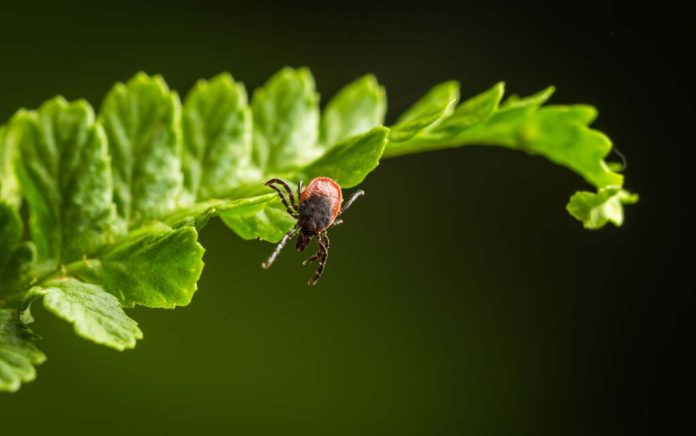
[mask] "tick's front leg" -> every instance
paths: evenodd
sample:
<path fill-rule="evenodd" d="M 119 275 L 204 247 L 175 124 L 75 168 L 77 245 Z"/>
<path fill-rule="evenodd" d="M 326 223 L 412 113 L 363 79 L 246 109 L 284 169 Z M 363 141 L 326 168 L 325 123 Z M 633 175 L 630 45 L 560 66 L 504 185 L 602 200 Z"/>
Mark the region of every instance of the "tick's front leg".
<path fill-rule="evenodd" d="M 349 199 L 345 201 L 341 209 L 340 214 L 342 214 L 348 209 L 349 209 L 356 199 L 365 194 L 366 193 L 362 190 L 357 190 L 359 191 L 354 192 Z"/>
<path fill-rule="evenodd" d="M 267 260 L 262 263 L 262 267 L 267 270 L 273 263 L 280 252 L 287 243 L 299 230 L 299 225 L 295 225 L 290 231 L 288 231 L 277 245 L 274 250 L 271 254 L 267 259 Z"/>

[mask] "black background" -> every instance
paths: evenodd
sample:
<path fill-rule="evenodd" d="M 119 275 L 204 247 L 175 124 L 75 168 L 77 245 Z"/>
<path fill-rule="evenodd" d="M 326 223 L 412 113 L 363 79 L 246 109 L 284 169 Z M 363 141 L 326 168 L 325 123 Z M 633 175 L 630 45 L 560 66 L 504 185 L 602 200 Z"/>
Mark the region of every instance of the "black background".
<path fill-rule="evenodd" d="M 57 93 L 98 104 L 109 87 L 140 70 L 160 74 L 183 95 L 198 79 L 228 70 L 251 90 L 284 65 L 311 67 L 324 101 L 346 83 L 370 71 L 388 88 L 390 120 L 436 82 L 457 78 L 466 97 L 504 79 L 511 93 L 527 94 L 554 83 L 558 89 L 552 103 L 590 103 L 601 111 L 594 126 L 606 132 L 627 156 L 626 187 L 642 195 L 639 205 L 628 207 L 625 227 L 586 232 L 562 208 L 572 191 L 587 188 L 578 177 L 547 162 L 510 151 L 475 148 L 446 151 L 385 161 L 362 185 L 368 193 L 334 237 L 331 262 L 321 287 L 309 291 L 302 286 L 308 273 L 290 251 L 269 273 L 257 266 L 271 245 L 241 241 L 215 222 L 200 235 L 207 249 L 205 272 L 192 306 L 174 311 L 134 311 L 147 337 L 135 350 L 120 355 L 74 338 L 68 327 L 37 310 L 37 327 L 50 360 L 39 369 L 38 379 L 16 394 L 0 396 L 1 432 L 143 433 L 334 434 L 686 434 L 693 430 L 693 255 L 691 214 L 694 135 L 693 74 L 693 26 L 690 13 L 665 3 L 625 7 L 613 3 L 429 2 L 413 6 L 347 3 L 313 5 L 198 1 L 157 3 L 95 2 L 0 5 L 0 119 L 7 120 L 19 107 L 34 107 Z"/>

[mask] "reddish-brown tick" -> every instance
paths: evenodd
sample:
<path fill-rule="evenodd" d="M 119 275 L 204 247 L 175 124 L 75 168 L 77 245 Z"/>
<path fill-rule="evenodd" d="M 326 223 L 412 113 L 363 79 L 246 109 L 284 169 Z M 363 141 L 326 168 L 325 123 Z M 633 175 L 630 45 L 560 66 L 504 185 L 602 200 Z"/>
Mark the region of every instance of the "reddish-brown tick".
<path fill-rule="evenodd" d="M 348 209 L 359 196 L 364 195 L 364 191 L 358 190 L 342 205 L 342 191 L 339 185 L 333 180 L 327 177 L 319 177 L 312 180 L 303 191 L 301 180 L 298 185 L 297 192 L 299 205 L 296 201 L 291 188 L 283 180 L 275 178 L 268 181 L 264 184 L 276 191 L 287 211 L 297 222 L 289 232 L 285 234 L 272 253 L 262 265 L 266 269 L 270 267 L 279 253 L 291 238 L 298 234 L 296 246 L 298 251 L 303 251 L 312 239 L 316 237 L 319 248 L 316 253 L 304 261 L 303 266 L 315 261 L 319 261 L 319 266 L 314 275 L 309 281 L 308 285 L 314 285 L 320 278 L 325 268 L 330 243 L 327 233 L 328 229 L 343 222 L 338 217 Z"/>

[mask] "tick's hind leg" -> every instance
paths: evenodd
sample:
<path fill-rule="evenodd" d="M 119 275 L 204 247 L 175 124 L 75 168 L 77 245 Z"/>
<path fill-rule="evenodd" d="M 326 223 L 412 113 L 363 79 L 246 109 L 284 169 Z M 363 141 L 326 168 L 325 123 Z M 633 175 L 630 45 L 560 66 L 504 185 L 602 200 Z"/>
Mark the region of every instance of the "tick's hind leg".
<path fill-rule="evenodd" d="M 284 181 L 280 179 L 275 178 L 267 181 L 265 185 L 271 188 L 277 193 L 286 209 L 287 213 L 294 217 L 298 218 L 299 207 L 296 202 L 292 191 L 288 185 Z M 288 200 L 283 192 L 276 184 L 280 184 L 285 190 L 289 197 L 290 201 L 288 203 Z"/>
<path fill-rule="evenodd" d="M 318 252 L 314 254 L 305 260 L 303 261 L 302 265 L 305 266 L 310 264 L 311 263 L 316 261 L 321 257 L 322 253 L 323 252 L 319 251 Z"/>
<path fill-rule="evenodd" d="M 319 252 L 305 261 L 304 265 L 305 264 L 317 259 L 319 260 L 319 265 L 313 277 L 309 280 L 308 285 L 315 285 L 318 281 L 322 275 L 325 268 L 328 257 L 328 252 L 330 245 L 330 241 L 326 233 L 321 233 L 318 238 Z"/>
<path fill-rule="evenodd" d="M 317 241 L 319 248 L 317 252 L 305 260 L 303 261 L 302 265 L 305 266 L 311 263 L 321 259 L 323 256 L 328 255 L 328 251 L 329 245 L 328 236 L 324 233 L 317 236 Z M 325 236 L 326 240 L 323 240 Z"/>

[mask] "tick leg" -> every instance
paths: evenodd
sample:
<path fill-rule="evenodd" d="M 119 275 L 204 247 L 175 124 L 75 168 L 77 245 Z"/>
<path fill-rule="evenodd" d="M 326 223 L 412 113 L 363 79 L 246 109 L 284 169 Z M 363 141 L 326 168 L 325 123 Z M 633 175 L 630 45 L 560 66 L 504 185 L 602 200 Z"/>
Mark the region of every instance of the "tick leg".
<path fill-rule="evenodd" d="M 319 250 L 314 254 L 305 260 L 303 261 L 302 265 L 305 266 L 321 258 L 325 253 L 328 254 L 329 242 L 327 234 L 325 233 L 317 235 L 317 242 L 319 246 Z"/>
<path fill-rule="evenodd" d="M 299 230 L 299 225 L 295 225 L 288 233 L 286 233 L 283 237 L 269 257 L 262 264 L 263 269 L 268 269 L 272 265 L 279 253 L 287 243 Z"/>
<path fill-rule="evenodd" d="M 267 185 L 276 192 L 280 198 L 281 201 L 285 207 L 288 214 L 295 218 L 299 218 L 299 216 L 293 207 L 292 209 L 289 204 L 287 200 L 284 195 L 276 186 L 272 185 Z"/>
<path fill-rule="evenodd" d="M 291 215 L 295 216 L 295 212 L 300 211 L 292 191 L 285 181 L 277 178 L 274 178 L 267 181 L 264 185 L 268 186 L 276 191 L 280 197 L 287 210 Z M 273 184 L 277 184 L 276 183 L 281 185 L 287 193 L 290 200 L 289 205 L 285 196 L 282 192 L 278 187 Z"/>
<path fill-rule="evenodd" d="M 323 252 L 319 251 L 302 262 L 302 265 L 305 266 L 317 260 L 321 257 L 322 253 Z"/>
<path fill-rule="evenodd" d="M 318 281 L 322 275 L 325 268 L 328 257 L 328 252 L 330 245 L 330 241 L 326 233 L 322 233 L 318 238 L 318 242 L 320 250 L 319 254 L 319 266 L 316 271 L 313 277 L 309 280 L 308 285 L 315 285 Z"/>
<path fill-rule="evenodd" d="M 365 194 L 366 193 L 362 190 L 358 190 L 351 195 L 347 201 L 345 201 L 342 207 L 340 212 L 341 214 L 351 207 L 351 206 L 356 199 Z"/>
<path fill-rule="evenodd" d="M 332 227 L 333 227 L 343 224 L 343 220 L 341 219 L 337 219 L 333 222 Z"/>

